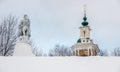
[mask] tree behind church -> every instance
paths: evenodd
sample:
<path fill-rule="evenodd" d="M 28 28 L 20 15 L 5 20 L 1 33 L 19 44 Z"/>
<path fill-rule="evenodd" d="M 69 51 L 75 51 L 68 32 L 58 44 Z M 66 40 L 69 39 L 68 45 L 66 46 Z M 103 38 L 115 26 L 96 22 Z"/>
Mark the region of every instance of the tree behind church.
<path fill-rule="evenodd" d="M 61 47 L 58 43 L 58 45 L 54 45 L 56 46 L 52 49 L 50 49 L 48 55 L 51 56 L 71 56 L 72 54 L 71 48 L 68 47 L 63 45 Z"/>
<path fill-rule="evenodd" d="M 112 53 L 114 53 L 111 55 L 116 56 L 120 56 L 120 47 L 116 47 L 118 48 L 114 48 Z"/>
<path fill-rule="evenodd" d="M 100 53 L 99 56 L 108 56 L 108 51 L 105 49 L 100 49 Z"/>
<path fill-rule="evenodd" d="M 31 38 L 30 43 L 31 47 L 32 45 L 32 53 L 36 56 L 44 56 L 43 50 L 37 46 L 36 45 L 35 43 Z"/>
<path fill-rule="evenodd" d="M 0 24 L 0 56 L 11 56 L 13 53 L 14 47 L 16 43 L 17 37 L 17 18 L 16 20 L 15 16 L 13 16 L 9 15 L 9 16 L 4 18 L 2 22 Z"/>

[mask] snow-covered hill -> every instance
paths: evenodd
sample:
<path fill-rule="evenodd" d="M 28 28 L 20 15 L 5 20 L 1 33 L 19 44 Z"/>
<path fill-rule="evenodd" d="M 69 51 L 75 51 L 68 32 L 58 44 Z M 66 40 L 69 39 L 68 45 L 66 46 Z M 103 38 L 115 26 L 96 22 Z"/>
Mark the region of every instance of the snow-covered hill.
<path fill-rule="evenodd" d="M 120 57 L 29 57 L 23 56 L 25 57 L 0 57 L 0 72 L 120 72 Z"/>

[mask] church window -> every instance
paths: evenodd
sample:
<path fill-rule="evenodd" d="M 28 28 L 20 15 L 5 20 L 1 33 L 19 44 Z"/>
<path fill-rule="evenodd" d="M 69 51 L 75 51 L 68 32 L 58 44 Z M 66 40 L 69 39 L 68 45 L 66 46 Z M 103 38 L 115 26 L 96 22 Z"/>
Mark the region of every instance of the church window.
<path fill-rule="evenodd" d="M 85 42 L 85 40 L 82 41 Z"/>
<path fill-rule="evenodd" d="M 85 31 L 83 31 L 84 35 L 85 38 Z"/>

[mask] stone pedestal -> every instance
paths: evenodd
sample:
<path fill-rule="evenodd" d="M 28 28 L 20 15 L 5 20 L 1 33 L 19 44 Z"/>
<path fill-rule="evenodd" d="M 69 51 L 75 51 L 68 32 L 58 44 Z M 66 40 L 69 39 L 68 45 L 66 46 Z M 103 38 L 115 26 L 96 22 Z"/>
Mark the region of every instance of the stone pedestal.
<path fill-rule="evenodd" d="M 32 52 L 32 48 L 30 44 L 26 43 L 18 42 L 17 43 L 14 50 L 14 56 L 34 56 Z"/>
<path fill-rule="evenodd" d="M 30 44 L 30 40 L 29 42 L 28 36 L 21 36 L 19 37 L 14 50 L 14 56 L 34 56 L 34 54 L 32 52 L 32 46 Z"/>

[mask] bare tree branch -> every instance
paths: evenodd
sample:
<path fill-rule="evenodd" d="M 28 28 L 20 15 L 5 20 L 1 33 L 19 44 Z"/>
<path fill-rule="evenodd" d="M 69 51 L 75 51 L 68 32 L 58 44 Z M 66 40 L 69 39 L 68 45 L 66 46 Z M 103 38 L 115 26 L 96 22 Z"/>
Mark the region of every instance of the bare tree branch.
<path fill-rule="evenodd" d="M 47 55 L 52 56 L 71 56 L 72 54 L 71 48 L 69 48 L 63 45 L 62 46 L 58 45 L 55 45 L 55 48 L 49 50 L 49 54 Z"/>
<path fill-rule="evenodd" d="M 120 56 L 120 47 L 116 48 L 113 50 L 113 56 Z"/>
<path fill-rule="evenodd" d="M 98 55 L 103 56 L 108 56 L 108 54 L 107 50 L 103 49 L 101 49 L 100 52 L 100 54 Z"/>
<path fill-rule="evenodd" d="M 32 47 L 33 54 L 36 56 L 44 56 L 43 50 L 42 49 L 37 47 L 33 41 L 31 39 L 30 44 Z"/>
<path fill-rule="evenodd" d="M 3 56 L 11 56 L 13 52 L 15 44 L 16 44 L 17 36 L 17 18 L 14 17 L 16 16 L 13 16 L 9 15 L 8 17 L 4 18 L 3 22 L 0 24 L 0 55 Z"/>

